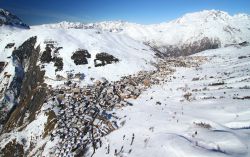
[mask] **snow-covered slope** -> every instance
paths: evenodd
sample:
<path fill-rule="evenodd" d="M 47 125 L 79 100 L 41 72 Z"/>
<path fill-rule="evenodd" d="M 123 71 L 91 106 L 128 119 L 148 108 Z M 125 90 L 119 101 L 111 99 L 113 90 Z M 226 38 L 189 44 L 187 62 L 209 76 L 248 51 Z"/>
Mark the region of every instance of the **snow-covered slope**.
<path fill-rule="evenodd" d="M 250 47 L 238 48 L 230 47 L 221 49 L 206 51 L 196 54 L 196 56 L 206 56 L 209 60 L 200 67 L 192 68 L 177 68 L 175 74 L 166 78 L 166 83 L 162 85 L 157 85 L 145 92 L 135 100 L 129 99 L 133 106 L 116 110 L 117 116 L 122 117 L 126 117 L 122 120 L 125 126 L 103 138 L 103 146 L 96 151 L 96 156 L 114 156 L 149 157 L 153 156 L 158 157 L 166 156 L 177 157 L 183 156 L 222 157 L 230 156 L 245 157 L 249 156 L 250 152 L 249 148 L 250 144 L 249 130 L 250 124 L 249 117 L 250 119 L 250 85 L 249 87 L 250 78 L 249 74 L 250 68 Z"/>
<path fill-rule="evenodd" d="M 151 48 L 138 41 L 122 35 L 93 29 L 89 30 L 69 29 L 52 29 L 40 27 L 28 29 L 23 29 L 6 26 L 0 27 L 0 94 L 0 129 L 2 133 L 0 137 L 1 148 L 0 156 L 9 156 L 10 149 L 14 151 L 16 145 L 20 146 L 14 155 L 23 156 L 22 151 L 29 156 L 34 153 L 40 155 L 55 152 L 49 155 L 54 157 L 56 148 L 59 143 L 57 137 L 54 144 L 51 139 L 51 133 L 57 131 L 53 129 L 59 128 L 57 116 L 60 116 L 60 107 L 52 101 L 58 100 L 60 94 L 55 94 L 62 88 L 68 88 L 63 90 L 59 92 L 69 92 L 67 98 L 71 97 L 72 101 L 76 101 L 75 97 L 76 93 L 81 94 L 77 97 L 88 100 L 83 93 L 87 93 L 86 87 L 98 86 L 94 88 L 89 89 L 94 90 L 101 87 L 102 92 L 103 85 L 107 86 L 106 82 L 119 81 L 121 77 L 135 74 L 140 71 L 146 71 L 156 69 L 151 63 L 156 61 L 154 54 Z M 102 117 L 102 113 L 107 111 L 98 104 L 91 101 L 90 106 L 84 110 L 91 114 L 93 110 L 104 111 L 99 113 Z M 104 82 L 105 84 L 96 86 L 97 82 Z M 117 104 L 122 102 L 119 97 Z M 108 97 L 105 93 L 103 97 Z M 90 118 L 95 116 L 90 114 Z M 95 93 L 100 94 L 99 92 L 93 91 Z M 100 103 L 107 102 L 102 100 Z M 57 149 L 62 150 L 59 146 Z M 62 98 L 66 98 L 65 94 Z M 122 103 L 127 104 L 123 100 Z M 19 130 L 20 127 L 24 129 Z"/>
<path fill-rule="evenodd" d="M 0 8 L 0 26 L 4 25 L 8 25 L 16 27 L 24 28 L 28 29 L 29 27 L 29 26 L 22 22 L 19 18 L 8 11 Z"/>
<path fill-rule="evenodd" d="M 33 26 L 29 29 L 24 29 L 7 25 L 0 26 L 0 156 L 71 156 L 189 156 L 231 156 L 248 157 L 250 152 L 249 129 L 249 100 L 250 96 L 249 77 L 250 60 L 249 31 L 249 15 L 241 14 L 232 16 L 220 11 L 211 10 L 188 14 L 171 22 L 154 25 L 142 25 L 119 21 L 90 24 L 72 23 L 64 22 L 57 24 Z M 194 53 L 198 54 L 186 57 L 173 57 L 181 55 L 185 56 Z M 173 56 L 163 58 L 167 55 Z"/>
<path fill-rule="evenodd" d="M 37 36 L 37 41 L 36 46 L 40 45 L 41 52 L 40 56 L 46 48 L 46 45 L 52 43 L 56 48 L 62 47 L 58 52 L 57 56 L 62 58 L 63 62 L 63 66 L 62 70 L 55 72 L 56 67 L 55 67 L 53 62 L 43 64 L 46 72 L 45 76 L 49 78 L 55 80 L 57 74 L 67 78 L 67 72 L 72 71 L 73 74 L 80 73 L 84 73 L 86 76 L 85 80 L 89 80 L 91 78 L 97 78 L 104 77 L 110 80 L 116 80 L 123 76 L 134 73 L 140 70 L 148 70 L 151 68 L 149 64 L 152 61 L 154 61 L 154 52 L 148 47 L 143 44 L 128 37 L 122 35 L 109 33 L 110 32 L 97 32 L 97 30 L 78 30 L 74 29 L 64 30 L 59 30 L 43 28 L 33 28 L 29 30 L 17 29 L 2 27 L 4 28 L 0 28 L 0 32 L 6 32 L 0 37 L 2 41 L 0 42 L 1 52 L 1 60 L 11 60 L 7 58 L 12 55 L 11 54 L 14 47 L 9 49 L 5 47 L 10 43 L 15 43 L 15 47 L 17 48 L 26 40 L 33 36 Z M 100 53 L 105 52 L 119 59 L 119 62 L 100 67 L 95 67 L 94 62 L 96 54 Z M 76 65 L 71 57 L 75 51 L 81 49 L 88 50 L 91 56 L 88 60 L 88 64 L 80 65 Z"/>
<path fill-rule="evenodd" d="M 207 10 L 199 12 L 185 14 L 184 16 L 175 20 L 165 23 L 150 25 L 143 25 L 119 21 L 103 22 L 90 24 L 70 23 L 65 22 L 57 24 L 47 25 L 43 25 L 43 27 L 56 28 L 97 28 L 103 30 L 114 32 L 128 36 L 139 41 L 143 41 L 163 52 L 172 54 L 176 52 L 177 53 L 181 53 L 179 52 L 190 54 L 207 49 L 227 46 L 228 45 L 241 43 L 245 41 L 249 42 L 250 36 L 250 16 L 246 14 L 237 14 L 232 16 L 227 13 L 222 11 L 212 10 Z M 190 52 L 187 47 L 193 47 L 191 50 L 195 52 Z M 205 49 L 197 50 L 199 46 L 205 47 L 203 48 Z"/>

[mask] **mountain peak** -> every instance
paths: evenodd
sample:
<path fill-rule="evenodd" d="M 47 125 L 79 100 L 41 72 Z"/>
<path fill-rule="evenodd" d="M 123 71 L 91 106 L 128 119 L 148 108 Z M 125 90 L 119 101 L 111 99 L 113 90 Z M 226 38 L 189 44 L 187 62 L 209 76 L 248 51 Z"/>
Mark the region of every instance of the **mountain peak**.
<path fill-rule="evenodd" d="M 182 23 L 195 22 L 201 22 L 206 21 L 204 22 L 212 21 L 216 21 L 220 20 L 225 21 L 232 18 L 232 16 L 231 16 L 226 12 L 218 10 L 203 10 L 203 11 L 191 13 L 188 13 L 183 16 L 175 21 L 178 23 Z"/>
<path fill-rule="evenodd" d="M 29 26 L 27 24 L 23 23 L 21 19 L 20 19 L 15 15 L 4 9 L 1 9 L 0 7 L 0 26 L 5 25 L 6 25 L 22 28 L 29 29 Z"/>

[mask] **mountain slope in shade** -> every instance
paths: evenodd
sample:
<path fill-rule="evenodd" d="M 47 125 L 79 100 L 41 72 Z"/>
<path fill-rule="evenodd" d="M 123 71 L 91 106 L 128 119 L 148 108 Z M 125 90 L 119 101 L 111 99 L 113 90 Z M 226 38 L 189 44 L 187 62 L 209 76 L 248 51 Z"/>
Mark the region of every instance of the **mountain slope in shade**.
<path fill-rule="evenodd" d="M 6 10 L 0 8 L 0 26 L 4 25 L 17 27 L 22 28 L 29 29 L 29 26 L 27 24 L 23 23 L 21 19 L 20 19 L 15 15 Z"/>

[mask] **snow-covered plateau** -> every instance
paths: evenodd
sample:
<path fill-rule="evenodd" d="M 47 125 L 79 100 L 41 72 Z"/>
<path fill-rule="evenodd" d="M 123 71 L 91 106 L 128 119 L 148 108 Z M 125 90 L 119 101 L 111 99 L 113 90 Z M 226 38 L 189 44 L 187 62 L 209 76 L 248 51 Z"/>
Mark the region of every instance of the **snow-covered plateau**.
<path fill-rule="evenodd" d="M 159 24 L 143 25 L 120 21 L 113 21 L 87 24 L 67 22 L 34 26 L 29 26 L 25 24 L 17 17 L 4 9 L 0 9 L 0 156 L 12 157 L 21 156 L 58 156 L 62 157 L 81 156 L 92 156 L 101 157 L 105 156 L 134 157 L 179 157 L 183 156 L 236 157 L 250 157 L 250 27 L 250 15 L 244 14 L 230 15 L 224 11 L 208 10 L 187 14 L 175 20 Z"/>

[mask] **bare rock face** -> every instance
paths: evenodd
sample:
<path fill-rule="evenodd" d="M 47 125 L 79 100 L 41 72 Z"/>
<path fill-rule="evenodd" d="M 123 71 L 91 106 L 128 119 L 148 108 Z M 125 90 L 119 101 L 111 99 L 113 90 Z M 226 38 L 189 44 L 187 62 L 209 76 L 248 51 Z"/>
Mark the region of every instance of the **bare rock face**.
<path fill-rule="evenodd" d="M 17 140 L 14 140 L 10 142 L 4 147 L 5 148 L 1 150 L 0 155 L 0 156 L 13 157 L 17 156 L 21 157 L 24 156 L 24 152 L 23 145 L 18 143 L 18 142 L 15 141 Z"/>
<path fill-rule="evenodd" d="M 16 128 L 20 128 L 19 132 L 26 127 L 26 125 L 30 123 L 36 119 L 37 113 L 41 108 L 46 98 L 47 93 L 48 89 L 46 84 L 44 82 L 44 77 L 45 71 L 42 71 L 37 63 L 39 58 L 40 50 L 39 46 L 35 47 L 37 37 L 31 37 L 22 44 L 22 45 L 12 52 L 12 56 L 15 68 L 15 73 L 12 81 L 9 87 L 5 93 L 4 99 L 1 103 L 1 105 L 12 103 L 15 105 L 9 110 L 4 112 L 0 109 L 0 120 L 1 129 L 0 131 L 2 134 L 11 132 Z M 5 157 L 14 156 L 26 156 L 23 147 L 25 144 L 26 139 L 25 138 L 21 140 L 21 142 L 15 139 L 8 142 L 5 146 L 0 148 L 0 156 L 7 156 Z M 15 99 L 7 99 L 10 97 Z M 7 92 L 12 91 L 14 92 Z"/>
<path fill-rule="evenodd" d="M 52 51 L 49 45 L 46 45 L 45 51 L 43 52 L 40 59 L 42 63 L 49 63 L 53 60 L 52 57 L 51 53 Z"/>
<path fill-rule="evenodd" d="M 9 90 L 14 91 L 13 97 L 15 98 L 12 103 L 16 104 L 9 113 L 4 122 L 3 132 L 9 132 L 14 127 L 18 126 L 22 126 L 24 123 L 32 121 L 35 117 L 35 112 L 40 109 L 40 106 L 43 102 L 46 95 L 46 84 L 43 84 L 45 71 L 41 71 L 40 67 L 36 64 L 38 60 L 40 51 L 40 47 L 35 47 L 36 41 L 36 37 L 32 37 L 26 41 L 17 49 L 13 51 L 12 55 L 14 63 L 16 61 L 15 70 L 15 75 L 12 82 L 11 82 Z M 25 118 L 25 113 L 30 113 L 29 116 Z M 11 100 L 6 99 L 6 103 Z M 6 94 L 6 98 L 9 96 Z"/>
<path fill-rule="evenodd" d="M 95 67 L 102 66 L 107 65 L 105 64 L 110 64 L 115 63 L 119 61 L 119 59 L 107 53 L 104 52 L 96 54 L 96 60 L 95 58 L 94 63 Z"/>
<path fill-rule="evenodd" d="M 0 74 L 4 68 L 5 64 L 5 62 L 0 62 Z"/>
<path fill-rule="evenodd" d="M 191 43 L 187 43 L 179 46 L 180 45 L 170 45 L 159 47 L 155 46 L 151 46 L 152 48 L 155 52 L 158 57 L 171 57 L 186 56 L 190 55 L 206 50 L 211 49 L 215 49 L 221 47 L 221 42 L 217 39 L 210 39 L 207 37 L 205 37 L 200 40 L 196 41 L 195 41 Z"/>
<path fill-rule="evenodd" d="M 63 59 L 60 57 L 56 57 L 53 59 L 54 65 L 56 68 L 55 72 L 56 71 L 61 71 L 63 68 Z"/>
<path fill-rule="evenodd" d="M 18 49 L 14 50 L 12 54 L 13 58 L 17 58 L 20 62 L 23 65 L 21 66 L 25 66 L 24 63 L 25 65 L 25 60 L 30 58 L 32 55 L 32 48 L 33 50 L 36 42 L 37 37 L 32 37 L 30 38 L 21 45 Z"/>
<path fill-rule="evenodd" d="M 91 56 L 87 50 L 81 49 L 73 53 L 73 56 L 72 54 L 71 58 L 74 62 L 76 65 L 81 65 L 88 64 L 88 62 L 87 58 L 91 58 Z"/>
<path fill-rule="evenodd" d="M 60 56 L 59 58 L 59 50 L 63 48 L 61 47 L 57 47 L 55 46 L 56 42 L 54 41 L 47 41 L 46 43 L 46 47 L 44 52 L 42 54 L 40 58 L 41 63 L 47 63 L 54 62 L 54 66 L 56 67 L 55 71 L 61 71 L 63 68 L 63 60 Z"/>

